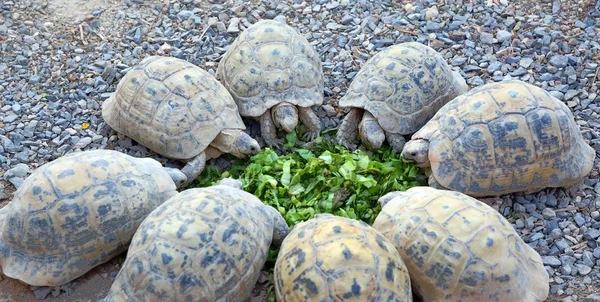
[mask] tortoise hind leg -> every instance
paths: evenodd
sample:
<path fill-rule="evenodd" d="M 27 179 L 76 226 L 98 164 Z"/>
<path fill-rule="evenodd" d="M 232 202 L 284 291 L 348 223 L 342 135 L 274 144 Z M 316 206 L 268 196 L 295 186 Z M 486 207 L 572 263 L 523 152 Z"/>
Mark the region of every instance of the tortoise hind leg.
<path fill-rule="evenodd" d="M 385 131 L 385 133 L 386 139 L 392 148 L 394 153 L 401 153 L 406 142 L 406 140 L 403 135 L 394 133 L 391 133 L 387 131 Z"/>
<path fill-rule="evenodd" d="M 303 141 L 309 142 L 315 139 L 320 136 L 321 126 L 320 120 L 316 114 L 311 107 L 304 107 L 298 106 L 299 116 L 300 121 L 306 126 L 307 131 L 302 137 Z"/>
<path fill-rule="evenodd" d="M 277 138 L 277 129 L 275 125 L 271 116 L 271 111 L 270 109 L 261 115 L 260 119 L 261 135 L 267 146 L 274 149 L 282 149 L 283 145 L 283 139 Z"/>
<path fill-rule="evenodd" d="M 362 118 L 364 110 L 360 108 L 352 108 L 348 114 L 344 118 L 338 129 L 336 136 L 336 143 L 345 147 L 352 150 L 357 148 L 357 145 L 354 143 L 356 140 L 358 132 L 358 126 Z"/>
<path fill-rule="evenodd" d="M 186 180 L 177 187 L 185 187 L 190 184 L 201 174 L 205 167 L 206 161 L 206 153 L 204 151 L 186 163 L 186 165 L 180 171 L 186 176 Z"/>

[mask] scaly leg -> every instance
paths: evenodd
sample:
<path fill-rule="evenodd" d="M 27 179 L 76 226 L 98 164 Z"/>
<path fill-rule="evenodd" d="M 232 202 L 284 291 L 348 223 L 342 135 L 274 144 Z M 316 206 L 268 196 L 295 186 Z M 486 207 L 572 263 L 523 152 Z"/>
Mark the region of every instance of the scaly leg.
<path fill-rule="evenodd" d="M 185 166 L 180 171 L 188 178 L 178 187 L 185 187 L 190 184 L 201 174 L 205 167 L 206 161 L 206 155 L 204 151 L 198 155 L 191 160 L 187 162 Z"/>
<path fill-rule="evenodd" d="M 270 110 L 268 110 L 260 116 L 261 135 L 267 146 L 273 149 L 282 149 L 283 145 L 283 139 L 277 138 L 277 129 L 272 119 Z"/>
<path fill-rule="evenodd" d="M 315 139 L 320 136 L 321 126 L 320 120 L 316 114 L 311 107 L 302 107 L 298 106 L 299 116 L 300 121 L 307 127 L 307 131 L 302 137 L 303 141 L 309 142 Z"/>
<path fill-rule="evenodd" d="M 386 139 L 392 148 L 395 153 L 401 153 L 406 142 L 406 141 L 403 135 L 399 134 L 392 133 L 385 131 Z"/>
<path fill-rule="evenodd" d="M 362 118 L 364 110 L 360 108 L 353 108 L 344 118 L 341 124 L 338 129 L 336 137 L 336 143 L 340 145 L 344 146 L 349 149 L 353 150 L 357 148 L 355 142 L 357 138 L 358 130 L 358 125 Z"/>

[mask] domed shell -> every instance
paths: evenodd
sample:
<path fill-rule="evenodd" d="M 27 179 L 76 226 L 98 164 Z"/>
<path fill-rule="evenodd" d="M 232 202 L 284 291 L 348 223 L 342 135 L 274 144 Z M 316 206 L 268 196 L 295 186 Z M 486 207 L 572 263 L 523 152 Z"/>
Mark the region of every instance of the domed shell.
<path fill-rule="evenodd" d="M 129 248 L 126 259 L 104 301 L 243 301 L 249 296 L 259 277 L 273 239 L 274 222 L 268 214 L 266 207 L 260 200 L 250 193 L 223 185 L 217 185 L 209 187 L 188 189 L 168 200 L 149 215 L 136 232 Z"/>
<path fill-rule="evenodd" d="M 517 80 L 509 80 L 480 86 L 452 100 L 446 105 L 421 129 L 413 135 L 412 139 L 423 138 L 429 140 L 429 156 L 432 172 L 439 183 L 444 187 L 476 197 L 480 196 L 499 195 L 522 191 L 529 192 L 540 190 L 547 187 L 575 185 L 591 171 L 596 152 L 585 142 L 570 110 L 565 104 L 539 87 Z"/>
<path fill-rule="evenodd" d="M 376 118 L 383 129 L 389 132 L 404 135 L 414 133 L 426 123 L 442 106 L 455 97 L 467 91 L 468 87 L 464 79 L 457 72 L 452 71 L 442 56 L 429 46 L 416 42 L 407 42 L 384 48 L 367 61 L 352 81 L 347 92 L 339 101 L 339 106 L 363 108 L 371 113 Z"/>
<path fill-rule="evenodd" d="M 94 267 L 106 262 L 126 250 L 135 231 L 145 217 L 163 202 L 177 193 L 175 184 L 159 162 L 149 158 L 136 158 L 113 150 L 92 150 L 70 153 L 37 168 L 19 187 L 10 203 L 0 210 L 0 264 L 5 275 L 35 286 L 58 286 L 71 281 L 83 275 Z"/>
<path fill-rule="evenodd" d="M 394 245 L 379 232 L 362 221 L 326 214 L 317 214 L 313 218 L 296 225 L 284 240 L 274 267 L 274 279 L 277 301 L 412 301 L 412 293 L 408 271 Z"/>
<path fill-rule="evenodd" d="M 411 283 L 416 293 L 422 297 L 423 301 L 474 302 L 486 301 L 493 302 L 518 301 L 526 302 L 543 301 L 547 298 L 549 290 L 549 278 L 539 254 L 522 240 L 509 222 L 493 208 L 473 198 L 459 192 L 435 189 L 431 187 L 414 187 L 400 193 L 383 205 L 382 210 L 372 225 L 395 244 L 411 275 Z"/>
<path fill-rule="evenodd" d="M 245 29 L 232 43 L 218 65 L 217 76 L 237 102 L 241 116 L 259 117 L 271 107 L 284 101 L 303 107 L 308 107 L 322 104 L 323 98 L 324 79 L 321 62 L 318 54 L 305 38 L 294 29 L 284 23 L 273 20 L 262 20 Z"/>
<path fill-rule="evenodd" d="M 112 128 L 165 157 L 183 160 L 190 159 L 201 153 L 223 129 L 246 129 L 237 109 L 237 106 L 228 92 L 213 76 L 201 68 L 186 61 L 171 57 L 152 56 L 146 58 L 128 72 L 120 81 L 113 95 L 102 104 L 102 114 L 105 121 Z"/>

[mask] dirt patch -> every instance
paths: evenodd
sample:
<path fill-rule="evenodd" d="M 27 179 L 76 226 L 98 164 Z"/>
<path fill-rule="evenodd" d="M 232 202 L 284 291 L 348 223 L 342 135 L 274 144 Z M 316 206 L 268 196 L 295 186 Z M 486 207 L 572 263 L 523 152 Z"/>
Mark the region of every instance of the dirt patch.
<path fill-rule="evenodd" d="M 115 11 L 124 6 L 124 1 L 118 0 L 51 0 L 48 7 L 54 17 L 62 22 L 68 23 L 77 24 L 85 20 L 93 12 L 97 10 L 100 12 L 109 11 Z"/>

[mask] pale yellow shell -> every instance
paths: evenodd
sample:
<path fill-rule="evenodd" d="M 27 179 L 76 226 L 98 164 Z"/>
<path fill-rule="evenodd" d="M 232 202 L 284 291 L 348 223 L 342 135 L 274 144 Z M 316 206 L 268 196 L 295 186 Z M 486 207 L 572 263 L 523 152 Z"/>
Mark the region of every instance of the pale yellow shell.
<path fill-rule="evenodd" d="M 408 272 L 400 256 L 390 241 L 364 222 L 328 214 L 317 214 L 314 218 L 296 225 L 284 240 L 279 252 L 274 271 L 275 288 L 278 301 L 292 302 L 303 301 L 412 301 L 412 294 Z"/>
<path fill-rule="evenodd" d="M 426 301 L 469 302 L 505 302 L 509 301 L 530 302 L 544 301 L 548 297 L 549 287 L 549 278 L 539 254 L 522 240 L 509 222 L 492 207 L 462 193 L 426 187 L 414 187 L 404 192 L 393 192 L 396 196 L 383 205 L 382 210 L 372 226 L 395 244 L 411 275 L 411 282 L 416 292 Z"/>
<path fill-rule="evenodd" d="M 570 110 L 565 104 L 539 87 L 517 80 L 510 80 L 480 86 L 448 102 L 426 125 L 413 135 L 412 139 L 425 139 L 429 141 L 429 159 L 434 177 L 444 187 L 476 197 L 480 196 L 499 195 L 522 191 L 532 192 L 548 187 L 568 187 L 579 182 L 591 171 L 596 151 L 585 142 Z"/>

